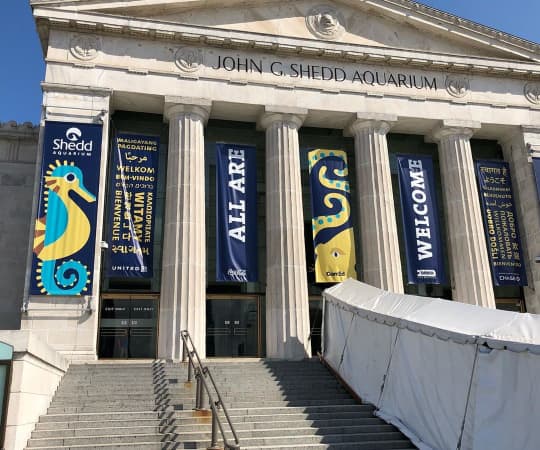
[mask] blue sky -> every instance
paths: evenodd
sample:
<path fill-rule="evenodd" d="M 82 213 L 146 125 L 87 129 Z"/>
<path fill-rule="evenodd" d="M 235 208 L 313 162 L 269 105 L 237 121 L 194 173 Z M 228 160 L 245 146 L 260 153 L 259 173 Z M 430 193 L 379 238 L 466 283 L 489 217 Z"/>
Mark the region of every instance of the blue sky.
<path fill-rule="evenodd" d="M 15 120 L 19 122 L 29 121 L 38 123 L 40 115 L 41 93 L 40 83 L 44 77 L 44 64 L 40 45 L 31 14 L 28 0 L 0 0 L 2 4 L 2 14 L 0 18 L 0 46 L 4 63 L 0 68 L 0 122 Z M 540 0 L 424 0 L 422 3 L 501 30 L 535 42 L 540 42 L 540 28 L 537 21 L 540 16 Z"/>

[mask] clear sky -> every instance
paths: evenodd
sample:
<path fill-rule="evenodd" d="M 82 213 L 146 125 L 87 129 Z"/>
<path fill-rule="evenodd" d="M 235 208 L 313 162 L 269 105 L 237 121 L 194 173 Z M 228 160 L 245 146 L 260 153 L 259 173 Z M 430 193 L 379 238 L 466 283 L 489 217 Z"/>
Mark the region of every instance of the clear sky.
<path fill-rule="evenodd" d="M 15 120 L 19 122 L 29 121 L 38 123 L 40 115 L 41 93 L 40 83 L 44 77 L 44 68 L 43 57 L 29 5 L 29 0 L 0 0 L 2 4 L 2 13 L 0 17 L 0 47 L 2 54 L 2 63 L 0 67 L 0 122 Z M 540 43 L 540 27 L 537 22 L 540 15 L 540 0 L 423 0 L 422 3 L 530 40 Z"/>

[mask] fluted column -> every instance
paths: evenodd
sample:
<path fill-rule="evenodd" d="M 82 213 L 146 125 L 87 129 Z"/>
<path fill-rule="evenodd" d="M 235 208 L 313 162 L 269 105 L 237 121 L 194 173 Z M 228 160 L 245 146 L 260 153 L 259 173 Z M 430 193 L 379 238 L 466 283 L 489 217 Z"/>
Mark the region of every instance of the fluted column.
<path fill-rule="evenodd" d="M 490 308 L 495 308 L 494 294 L 487 248 L 482 219 L 479 196 L 470 142 L 474 128 L 480 126 L 471 122 L 470 127 L 464 127 L 443 125 L 434 132 L 434 137 L 439 143 L 439 156 L 443 188 L 451 270 L 451 282 L 454 300 Z"/>
<path fill-rule="evenodd" d="M 527 270 L 528 285 L 523 288 L 528 313 L 540 314 L 540 264 L 536 263 L 536 259 L 540 254 L 540 204 L 537 200 L 538 196 L 531 156 L 540 157 L 540 126 L 535 127 L 520 127 L 512 133 L 504 131 L 505 135 L 501 141 L 504 157 L 510 164 L 512 179 L 514 200 L 518 214 L 523 255 Z"/>
<path fill-rule="evenodd" d="M 205 356 L 206 291 L 205 202 L 204 128 L 210 109 L 210 102 L 201 101 L 196 104 L 184 104 L 166 103 L 165 116 L 169 121 L 169 139 L 164 228 L 162 276 L 161 300 L 160 307 L 158 353 L 160 358 L 177 359 L 182 358 L 182 347 L 179 332 L 185 328 L 189 331 L 201 356 Z"/>
<path fill-rule="evenodd" d="M 266 162 L 267 278 L 266 301 L 266 322 L 267 356 L 271 358 L 288 359 L 301 359 L 308 356 L 309 320 L 309 312 L 303 214 L 302 205 L 302 193 L 298 131 L 303 121 L 303 117 L 297 114 L 268 112 L 261 119 L 260 124 L 266 131 Z"/>
<path fill-rule="evenodd" d="M 403 281 L 391 176 L 386 135 L 390 128 L 389 120 L 372 120 L 358 119 L 349 128 L 349 132 L 354 136 L 355 146 L 357 189 L 363 273 L 363 280 L 369 284 L 392 292 L 403 293 Z"/>

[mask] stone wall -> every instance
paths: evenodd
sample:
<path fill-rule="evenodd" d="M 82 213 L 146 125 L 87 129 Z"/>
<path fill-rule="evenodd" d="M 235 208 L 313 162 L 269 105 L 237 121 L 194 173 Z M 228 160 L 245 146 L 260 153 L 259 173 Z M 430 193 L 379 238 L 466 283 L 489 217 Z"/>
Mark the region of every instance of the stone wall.
<path fill-rule="evenodd" d="M 0 329 L 20 329 L 20 310 L 22 303 L 28 242 L 34 184 L 36 158 L 39 128 L 30 123 L 18 124 L 14 122 L 0 123 Z"/>

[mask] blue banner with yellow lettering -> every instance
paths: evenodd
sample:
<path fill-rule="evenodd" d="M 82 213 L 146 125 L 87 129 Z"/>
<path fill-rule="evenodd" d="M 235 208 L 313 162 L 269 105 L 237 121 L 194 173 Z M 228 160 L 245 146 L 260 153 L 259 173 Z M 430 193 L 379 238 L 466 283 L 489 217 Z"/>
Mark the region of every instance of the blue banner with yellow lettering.
<path fill-rule="evenodd" d="M 352 225 L 350 204 L 351 198 L 348 177 L 348 168 L 346 152 L 339 150 L 329 150 L 317 149 L 308 153 L 313 216 L 312 223 L 315 259 L 315 276 L 316 282 L 332 283 L 344 281 L 348 278 L 356 278 L 356 265 L 354 234 Z"/>
<path fill-rule="evenodd" d="M 495 286 L 527 286 L 526 270 L 524 265 L 519 230 L 513 196 L 509 165 L 503 161 L 477 161 L 476 166 L 486 237 L 493 278 Z"/>
<path fill-rule="evenodd" d="M 409 284 L 446 284 L 446 278 L 441 241 L 439 219 L 432 158 L 428 156 L 415 156 L 397 155 L 400 192 L 407 264 L 407 278 Z"/>
<path fill-rule="evenodd" d="M 94 271 L 95 240 L 100 170 L 102 135 L 102 124 L 71 123 L 46 121 L 44 131 L 38 208 L 34 231 L 32 271 L 29 291 L 31 295 L 76 296 L 91 294 Z"/>
<path fill-rule="evenodd" d="M 258 278 L 257 249 L 257 195 L 256 172 L 256 147 L 230 144 L 217 144 L 217 256 L 216 275 L 217 281 L 240 282 L 256 282 Z"/>
<path fill-rule="evenodd" d="M 108 242 L 109 246 L 107 262 L 108 268 L 107 272 L 110 277 L 123 278 L 151 278 L 153 274 L 153 254 L 155 219 L 155 208 L 157 187 L 159 144 L 159 138 L 155 136 L 128 134 L 119 134 L 114 138 L 113 149 L 113 156 L 111 166 L 111 185 L 110 189 Z"/>

